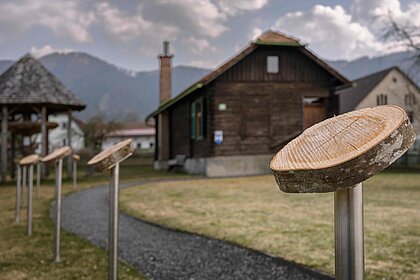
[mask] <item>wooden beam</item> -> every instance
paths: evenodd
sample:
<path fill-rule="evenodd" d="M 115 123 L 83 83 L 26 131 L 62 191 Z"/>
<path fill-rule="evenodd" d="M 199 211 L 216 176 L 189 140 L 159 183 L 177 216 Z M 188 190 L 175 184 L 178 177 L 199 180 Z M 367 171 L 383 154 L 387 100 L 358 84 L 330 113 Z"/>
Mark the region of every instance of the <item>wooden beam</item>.
<path fill-rule="evenodd" d="M 5 182 L 6 181 L 7 171 L 7 147 L 8 127 L 8 109 L 5 105 L 2 108 L 2 112 L 1 133 L 1 182 Z"/>

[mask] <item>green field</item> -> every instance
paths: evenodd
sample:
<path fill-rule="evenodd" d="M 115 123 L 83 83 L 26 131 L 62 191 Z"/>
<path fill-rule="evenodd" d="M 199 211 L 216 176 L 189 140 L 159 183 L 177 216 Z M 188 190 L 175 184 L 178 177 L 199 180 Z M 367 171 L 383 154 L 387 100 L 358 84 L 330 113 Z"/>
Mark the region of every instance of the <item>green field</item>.
<path fill-rule="evenodd" d="M 26 235 L 26 209 L 21 210 L 21 220 L 19 224 L 14 224 L 15 210 L 15 187 L 14 183 L 0 185 L 0 279 L 84 279 L 107 279 L 108 260 L 106 250 L 96 247 L 88 242 L 62 230 L 62 250 L 61 254 L 62 262 L 58 264 L 52 263 L 53 255 L 53 238 L 54 226 L 49 216 L 49 210 L 54 194 L 54 179 L 53 168 L 52 173 L 47 180 L 42 181 L 40 196 L 34 199 L 33 234 L 32 238 Z M 155 171 L 150 165 L 151 159 L 133 157 L 123 163 L 121 167 L 121 181 L 128 181 L 159 177 L 177 177 L 186 175 Z M 79 190 L 100 184 L 108 184 L 109 174 L 94 174 L 86 177 L 86 168 L 82 161 L 79 171 Z M 127 265 L 120 263 L 119 270 L 119 279 L 145 279 L 141 274 Z M 63 196 L 73 191 L 71 181 L 64 174 Z"/>
<path fill-rule="evenodd" d="M 121 198 L 123 210 L 128 213 L 146 220 L 174 228 L 207 235 L 280 256 L 286 259 L 299 263 L 333 274 L 334 270 L 333 217 L 333 194 L 286 194 L 279 191 L 272 176 L 260 176 L 223 179 L 201 179 L 185 181 L 154 183 L 123 190 Z M 365 198 L 365 251 L 367 279 L 420 279 L 420 174 L 382 173 L 365 182 L 364 192 Z"/>

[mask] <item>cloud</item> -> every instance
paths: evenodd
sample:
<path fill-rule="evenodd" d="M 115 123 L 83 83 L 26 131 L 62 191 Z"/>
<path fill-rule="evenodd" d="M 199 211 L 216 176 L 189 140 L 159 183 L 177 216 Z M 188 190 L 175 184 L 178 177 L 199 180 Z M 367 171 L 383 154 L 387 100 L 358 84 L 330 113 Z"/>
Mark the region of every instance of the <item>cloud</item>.
<path fill-rule="evenodd" d="M 370 32 L 368 28 L 356 22 L 352 21 L 352 17 L 340 6 L 332 7 L 317 5 L 310 10 L 306 12 L 301 11 L 287 14 L 276 22 L 275 27 L 281 31 L 285 31 L 296 36 L 302 40 L 309 43 L 321 56 L 325 56 L 331 58 L 345 58 L 350 59 L 356 56 L 369 55 L 373 55 L 382 49 L 383 44 L 377 41 L 373 34 Z"/>
<path fill-rule="evenodd" d="M 103 2 L 97 5 L 97 10 L 98 16 L 102 21 L 103 26 L 107 32 L 122 41 L 129 41 L 137 39 L 144 35 L 148 37 L 160 35 L 172 37 L 178 32 L 178 28 L 170 26 L 159 25 L 145 19 L 142 15 L 142 10 L 140 5 L 135 12 L 131 14 L 120 10 L 116 7 L 112 6 L 109 3 Z"/>
<path fill-rule="evenodd" d="M 39 48 L 35 47 L 36 46 L 31 47 L 30 53 L 36 57 L 40 57 L 45 56 L 52 53 L 69 53 L 74 51 L 75 50 L 64 48 L 55 48 L 49 45 L 44 45 L 44 46 Z"/>
<path fill-rule="evenodd" d="M 216 48 L 215 47 L 210 45 L 209 41 L 205 39 L 198 39 L 193 37 L 189 37 L 187 40 L 188 45 L 189 45 L 191 50 L 193 53 L 198 55 L 203 53 L 205 51 L 215 52 L 216 50 Z"/>
<path fill-rule="evenodd" d="M 150 21 L 144 18 L 143 13 L 143 9 L 141 5 L 138 6 L 135 11 L 130 13 L 122 10 L 105 2 L 100 2 L 96 7 L 97 16 L 105 32 L 113 38 L 114 40 L 126 43 L 138 44 L 140 52 L 146 55 L 156 55 L 156 48 L 159 48 L 162 41 L 165 40 L 174 40 L 179 32 L 179 28 L 174 26 L 161 24 Z"/>
<path fill-rule="evenodd" d="M 242 12 L 256 10 L 265 6 L 269 0 L 235 0 L 231 1 L 223 0 L 156 0 L 152 2 L 145 2 L 141 3 L 132 11 L 125 11 L 116 6 L 106 2 L 101 2 L 96 5 L 96 12 L 107 32 L 116 38 L 123 41 L 129 41 L 134 39 L 141 35 L 149 33 L 161 37 L 172 38 L 181 33 L 185 36 L 215 38 L 228 30 L 228 19 Z"/>
<path fill-rule="evenodd" d="M 189 33 L 195 35 L 204 36 L 213 38 L 218 36 L 227 30 L 226 21 L 227 17 L 218 8 L 211 0 L 185 0 L 181 1 L 175 0 L 157 0 L 154 5 L 149 6 L 147 12 L 148 17 L 156 23 L 175 26 L 180 29 L 185 33 Z"/>
<path fill-rule="evenodd" d="M 412 3 L 403 11 L 399 0 L 353 0 L 350 11 L 356 21 L 368 25 L 372 32 L 383 32 L 384 29 L 388 27 L 389 23 L 388 17 L 390 16 L 403 27 L 408 25 L 420 27 L 420 3 Z"/>
<path fill-rule="evenodd" d="M 251 36 L 249 36 L 251 40 L 254 40 L 258 38 L 256 37 L 259 37 L 263 32 L 263 30 L 257 27 L 253 27 L 251 30 L 250 35 Z"/>
<path fill-rule="evenodd" d="M 0 40 L 5 40 L 8 36 L 12 36 L 18 33 L 24 33 L 36 26 L 40 26 L 49 29 L 56 35 L 62 37 L 69 37 L 78 42 L 87 42 L 91 41 L 91 36 L 88 29 L 95 21 L 95 17 L 94 13 L 83 9 L 78 1 L 74 0 L 64 1 L 34 0 L 24 0 L 22 1 L 4 2 L 0 3 L 0 10 L 2 14 L 0 18 Z M 10 32 L 12 30 L 15 32 Z"/>
<path fill-rule="evenodd" d="M 376 56 L 392 52 L 407 50 L 395 41 L 383 42 L 382 35 L 386 27 L 389 27 L 389 21 L 386 17 L 390 11 L 397 21 L 404 22 L 402 25 L 409 23 L 420 27 L 420 4 L 414 4 L 410 5 L 407 11 L 402 11 L 398 0 L 355 0 L 349 12 L 339 5 L 333 7 L 320 5 L 316 5 L 311 9 L 307 11 L 300 11 L 289 13 L 278 19 L 274 26 L 277 29 L 294 35 L 306 42 L 310 43 L 310 47 L 316 50 L 321 56 L 333 59 L 353 59 L 362 56 Z"/>
<path fill-rule="evenodd" d="M 262 8 L 266 5 L 268 4 L 268 0 L 219 0 L 218 5 L 224 14 L 232 16 L 242 12 L 247 11 L 257 10 Z"/>

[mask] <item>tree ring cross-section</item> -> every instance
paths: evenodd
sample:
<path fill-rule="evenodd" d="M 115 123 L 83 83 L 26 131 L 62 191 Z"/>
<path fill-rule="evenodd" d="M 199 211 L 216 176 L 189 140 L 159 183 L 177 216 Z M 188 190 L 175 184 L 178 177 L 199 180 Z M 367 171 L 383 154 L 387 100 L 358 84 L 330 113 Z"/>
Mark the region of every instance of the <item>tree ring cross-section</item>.
<path fill-rule="evenodd" d="M 40 160 L 40 156 L 36 154 L 33 154 L 26 156 L 19 160 L 18 163 L 21 165 L 25 165 L 36 164 Z"/>
<path fill-rule="evenodd" d="M 44 162 L 50 162 L 52 161 L 61 159 L 71 154 L 72 151 L 70 147 L 69 146 L 65 146 L 55 150 L 51 153 L 44 157 L 41 161 Z"/>
<path fill-rule="evenodd" d="M 106 170 L 110 169 L 118 163 L 122 161 L 132 155 L 134 149 L 131 144 L 133 139 L 127 139 L 116 144 L 104 150 L 89 160 L 88 165 L 92 165 L 97 172 L 102 172 Z"/>
<path fill-rule="evenodd" d="M 362 109 L 328 119 L 313 126 L 304 131 L 301 135 L 289 143 L 275 155 L 271 162 L 270 166 L 281 191 L 292 193 L 308 193 L 329 192 L 354 186 L 386 168 L 408 150 L 415 140 L 415 132 L 404 110 L 398 106 L 388 105 Z"/>

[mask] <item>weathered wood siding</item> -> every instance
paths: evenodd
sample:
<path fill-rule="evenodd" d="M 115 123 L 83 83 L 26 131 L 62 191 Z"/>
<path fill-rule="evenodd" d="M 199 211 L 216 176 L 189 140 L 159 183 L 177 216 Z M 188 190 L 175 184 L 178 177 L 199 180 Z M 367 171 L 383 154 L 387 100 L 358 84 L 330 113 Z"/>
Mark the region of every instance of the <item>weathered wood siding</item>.
<path fill-rule="evenodd" d="M 170 113 L 171 113 L 170 136 L 171 147 L 170 152 L 171 158 L 175 158 L 178 155 L 185 155 L 188 157 L 204 157 L 209 156 L 210 150 L 210 138 L 211 134 L 210 129 L 210 118 L 208 117 L 209 107 L 207 89 L 203 89 L 192 95 L 171 108 Z M 205 131 L 203 139 L 197 140 L 191 139 L 191 117 L 190 106 L 193 101 L 200 96 L 204 96 L 204 104 L 205 108 L 203 113 L 205 120 L 204 126 Z"/>
<path fill-rule="evenodd" d="M 283 145 L 303 129 L 303 97 L 323 97 L 327 115 L 333 115 L 335 109 L 333 97 L 330 90 L 336 82 L 330 74 L 296 48 L 290 47 L 269 47 L 262 46 L 249 55 L 208 85 L 179 102 L 170 109 L 171 115 L 170 137 L 171 149 L 171 159 L 180 153 L 190 157 L 200 157 L 261 154 L 273 154 Z M 199 96 L 203 96 L 205 100 L 206 130 L 205 137 L 201 140 L 191 140 L 190 103 Z M 266 70 L 266 60 L 268 55 L 275 55 L 279 57 L 279 74 L 268 74 Z M 224 134 L 224 142 L 220 145 L 215 145 L 213 139 L 215 130 L 222 130 Z M 219 110 L 218 106 L 222 103 L 227 105 L 226 110 Z"/>
<path fill-rule="evenodd" d="M 332 76 L 296 48 L 289 48 L 261 47 L 226 72 L 213 82 L 215 88 L 212 98 L 212 130 L 222 130 L 224 134 L 224 142 L 220 145 L 212 144 L 210 149 L 213 156 L 264 154 L 274 153 L 289 140 L 303 129 L 303 97 L 321 97 L 326 99 L 325 104 L 327 111 L 332 103 L 326 100 L 331 98 L 330 89 L 332 82 Z M 266 60 L 268 55 L 275 55 L 279 57 L 279 74 L 269 74 L 266 70 Z M 227 107 L 226 111 L 219 111 L 217 106 L 221 103 L 225 103 Z"/>
<path fill-rule="evenodd" d="M 190 128 L 189 107 L 189 103 L 187 99 L 183 101 L 178 103 L 177 106 L 173 106 L 170 112 L 170 157 L 174 159 L 176 155 L 185 155 L 190 158 Z"/>
<path fill-rule="evenodd" d="M 286 47 L 260 46 L 251 54 L 246 57 L 218 78 L 218 81 L 223 82 L 285 82 L 314 83 L 318 85 L 323 85 L 328 86 L 331 81 L 331 75 L 304 54 L 296 47 Z M 269 55 L 279 56 L 279 73 L 274 74 L 266 72 L 266 60 Z"/>

